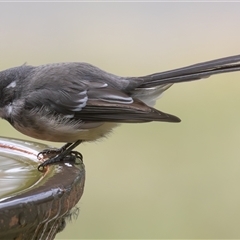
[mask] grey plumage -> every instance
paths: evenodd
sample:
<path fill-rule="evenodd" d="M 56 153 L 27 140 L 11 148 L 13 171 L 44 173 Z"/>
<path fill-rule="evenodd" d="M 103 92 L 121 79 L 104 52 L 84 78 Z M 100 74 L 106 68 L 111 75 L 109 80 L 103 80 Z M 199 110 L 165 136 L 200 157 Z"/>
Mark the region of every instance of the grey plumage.
<path fill-rule="evenodd" d="M 159 96 L 174 83 L 191 81 L 209 77 L 210 75 L 240 70 L 240 55 L 230 57 L 219 59 L 169 71 L 149 75 L 141 77 L 120 77 L 106 72 L 98 68 L 86 63 L 61 63 L 44 65 L 35 67 L 25 65 L 0 72 L 0 116 L 10 122 L 19 131 L 29 136 L 45 140 L 65 142 L 73 142 L 79 140 L 88 141 L 97 139 L 103 136 L 120 123 L 136 123 L 153 121 L 180 122 L 179 118 L 170 114 L 164 113 L 152 107 Z"/>

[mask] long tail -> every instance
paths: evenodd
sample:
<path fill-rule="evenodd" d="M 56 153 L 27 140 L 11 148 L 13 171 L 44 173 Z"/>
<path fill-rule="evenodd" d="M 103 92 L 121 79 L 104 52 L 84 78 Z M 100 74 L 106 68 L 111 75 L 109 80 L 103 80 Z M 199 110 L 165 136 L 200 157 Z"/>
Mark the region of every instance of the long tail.
<path fill-rule="evenodd" d="M 225 73 L 229 72 L 240 71 L 240 55 L 236 55 L 234 56 L 228 57 L 196 64 L 190 66 L 163 72 L 153 74 L 141 77 L 128 78 L 134 80 L 132 84 L 131 96 L 135 98 L 139 99 L 145 103 L 150 106 L 154 106 L 157 100 L 162 94 L 166 90 L 170 87 L 175 83 L 185 82 L 197 80 L 208 77 L 215 74 Z"/>
<path fill-rule="evenodd" d="M 225 73 L 229 72 L 240 71 L 240 55 L 237 55 L 218 59 L 201 63 L 196 64 L 186 67 L 180 68 L 173 70 L 162 72 L 140 77 L 143 81 L 141 85 L 137 88 L 146 88 L 155 87 L 164 84 L 170 84 L 190 81 L 197 80 L 208 77 L 215 74 Z"/>

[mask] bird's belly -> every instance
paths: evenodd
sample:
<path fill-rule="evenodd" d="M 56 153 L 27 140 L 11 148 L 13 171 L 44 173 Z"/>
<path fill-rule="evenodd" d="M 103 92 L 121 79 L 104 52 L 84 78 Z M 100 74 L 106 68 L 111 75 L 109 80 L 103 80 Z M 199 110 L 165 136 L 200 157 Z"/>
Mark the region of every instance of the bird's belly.
<path fill-rule="evenodd" d="M 46 126 L 40 130 L 36 128 L 26 127 L 22 127 L 21 125 L 15 124 L 14 125 L 15 128 L 20 132 L 28 136 L 38 139 L 56 142 L 74 142 L 78 140 L 89 141 L 93 141 L 105 136 L 111 132 L 113 128 L 119 125 L 120 124 L 114 123 L 102 123 L 102 124 L 96 127 L 87 129 L 78 129 L 70 128 L 70 127 L 66 125 L 60 126 L 57 128 L 53 128 L 50 126 Z"/>

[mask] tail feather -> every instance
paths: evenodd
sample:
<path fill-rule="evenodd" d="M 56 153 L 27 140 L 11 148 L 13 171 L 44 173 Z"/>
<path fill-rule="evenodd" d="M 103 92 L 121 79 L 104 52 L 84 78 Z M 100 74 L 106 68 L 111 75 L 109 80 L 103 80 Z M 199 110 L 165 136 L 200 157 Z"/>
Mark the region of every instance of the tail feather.
<path fill-rule="evenodd" d="M 142 84 L 137 88 L 144 88 L 155 87 L 164 84 L 170 84 L 197 80 L 208 77 L 215 74 L 225 73 L 229 72 L 240 71 L 240 55 L 236 55 L 234 56 L 228 57 L 210 61 L 205 62 L 196 64 L 186 67 L 180 68 L 173 70 L 157 73 L 145 76 L 139 78 L 142 79 Z"/>
<path fill-rule="evenodd" d="M 173 85 L 174 84 L 165 84 L 158 86 L 154 87 L 144 88 L 137 88 L 133 91 L 131 96 L 134 98 L 138 99 L 142 101 L 149 106 L 153 107 L 158 99 L 162 96 L 162 93 Z"/>

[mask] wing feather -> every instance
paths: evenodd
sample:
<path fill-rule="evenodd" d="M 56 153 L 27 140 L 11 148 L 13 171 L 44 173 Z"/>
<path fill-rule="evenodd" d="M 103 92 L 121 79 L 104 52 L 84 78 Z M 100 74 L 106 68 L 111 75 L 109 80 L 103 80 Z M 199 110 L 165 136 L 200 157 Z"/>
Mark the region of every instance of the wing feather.
<path fill-rule="evenodd" d="M 51 88 L 41 88 L 29 94 L 24 107 L 32 109 L 37 107 L 40 108 L 46 107 L 58 114 L 66 114 L 72 116 L 74 120 L 79 120 L 87 122 L 140 122 L 157 121 L 178 122 L 181 120 L 174 116 L 157 110 L 148 106 L 139 100 L 133 98 L 120 90 L 110 87 L 105 83 L 100 84 L 92 82 L 81 84 L 83 82 L 79 81 L 79 84 L 75 84 L 72 88 L 71 84 L 67 84 L 59 90 Z"/>

